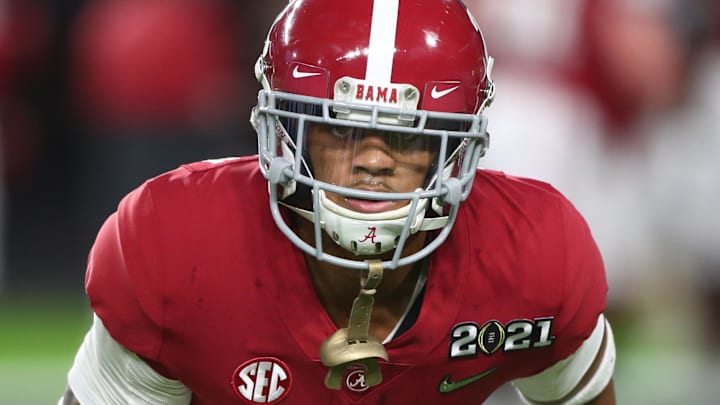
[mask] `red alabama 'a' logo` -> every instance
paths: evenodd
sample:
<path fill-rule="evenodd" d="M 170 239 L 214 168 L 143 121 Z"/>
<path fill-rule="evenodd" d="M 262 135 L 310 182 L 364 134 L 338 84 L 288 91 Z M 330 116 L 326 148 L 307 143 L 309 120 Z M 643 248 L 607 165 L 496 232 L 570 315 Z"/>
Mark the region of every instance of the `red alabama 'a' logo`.
<path fill-rule="evenodd" d="M 367 235 L 365 235 L 364 239 L 358 241 L 361 242 L 361 243 L 369 240 L 371 243 L 375 243 L 376 233 L 376 227 L 368 227 L 369 231 Z"/>

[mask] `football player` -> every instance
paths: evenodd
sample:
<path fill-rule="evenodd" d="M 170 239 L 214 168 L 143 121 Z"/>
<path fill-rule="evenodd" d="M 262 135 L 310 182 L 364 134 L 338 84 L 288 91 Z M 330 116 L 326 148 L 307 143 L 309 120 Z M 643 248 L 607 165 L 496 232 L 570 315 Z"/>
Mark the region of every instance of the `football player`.
<path fill-rule="evenodd" d="M 607 286 L 601 257 L 585 221 L 568 200 L 548 184 L 476 168 L 488 145 L 487 120 L 483 113 L 493 100 L 492 61 L 477 23 L 460 0 L 293 0 L 271 26 L 256 72 L 262 88 L 251 118 L 258 135 L 259 155 L 189 164 L 148 181 L 125 197 L 103 226 L 90 253 L 85 285 L 95 317 L 70 369 L 63 404 L 402 404 L 481 403 L 505 383 L 512 382 L 525 402 L 532 404 L 615 404 L 612 377 L 615 351 L 611 329 L 604 315 Z"/>

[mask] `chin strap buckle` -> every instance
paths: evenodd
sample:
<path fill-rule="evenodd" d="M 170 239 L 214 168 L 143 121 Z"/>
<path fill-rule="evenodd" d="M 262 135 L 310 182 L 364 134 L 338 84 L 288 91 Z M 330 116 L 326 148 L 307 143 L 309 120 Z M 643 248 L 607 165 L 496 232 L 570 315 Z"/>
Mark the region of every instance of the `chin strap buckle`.
<path fill-rule="evenodd" d="M 341 388 L 344 374 L 349 367 L 359 365 L 364 368 L 365 378 L 365 384 L 369 386 L 376 386 L 383 380 L 377 358 L 381 358 L 387 361 L 389 357 L 382 343 L 376 338 L 369 335 L 369 326 L 376 289 L 382 279 L 383 269 L 381 261 L 369 261 L 369 271 L 361 277 L 361 289 L 358 296 L 353 302 L 348 327 L 339 329 L 324 341 L 320 348 L 320 356 L 323 364 L 329 368 L 325 381 L 326 387 L 337 390 Z"/>

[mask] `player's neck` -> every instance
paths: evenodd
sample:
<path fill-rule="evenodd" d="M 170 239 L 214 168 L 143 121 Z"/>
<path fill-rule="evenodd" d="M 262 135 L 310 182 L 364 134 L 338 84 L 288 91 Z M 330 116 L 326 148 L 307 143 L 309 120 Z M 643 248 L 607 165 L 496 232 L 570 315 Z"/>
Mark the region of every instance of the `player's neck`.
<path fill-rule="evenodd" d="M 308 258 L 308 270 L 318 298 L 329 316 L 338 327 L 347 327 L 349 317 L 353 302 L 361 288 L 360 283 L 361 271 L 337 267 Z M 384 273 L 382 281 L 377 289 L 370 328 L 370 333 L 382 341 L 395 326 L 400 319 L 408 304 L 415 288 L 420 271 L 416 271 L 411 266 L 394 270 L 389 270 Z"/>
<path fill-rule="evenodd" d="M 306 256 L 308 271 L 318 297 L 329 316 L 338 327 L 346 327 L 353 302 L 361 288 L 360 283 L 362 272 L 336 266 L 326 262 L 320 262 L 310 256 Z M 370 332 L 379 339 L 384 339 L 399 321 L 409 302 L 418 280 L 420 270 L 411 265 L 393 270 L 386 270 L 376 293 Z M 415 251 L 423 246 L 423 239 L 419 238 L 408 243 L 418 245 L 409 247 Z"/>

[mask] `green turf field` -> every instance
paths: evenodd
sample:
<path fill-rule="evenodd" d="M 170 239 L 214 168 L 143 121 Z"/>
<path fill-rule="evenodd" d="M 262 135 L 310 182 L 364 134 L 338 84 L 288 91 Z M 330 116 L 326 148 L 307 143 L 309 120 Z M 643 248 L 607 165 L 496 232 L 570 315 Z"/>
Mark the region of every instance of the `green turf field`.
<path fill-rule="evenodd" d="M 0 297 L 0 405 L 28 405 L 55 404 L 65 386 L 65 375 L 72 361 L 74 353 L 90 323 L 91 316 L 83 297 L 69 297 L 65 296 L 51 297 L 41 294 L 34 298 L 28 294 L 20 296 L 9 294 Z"/>

